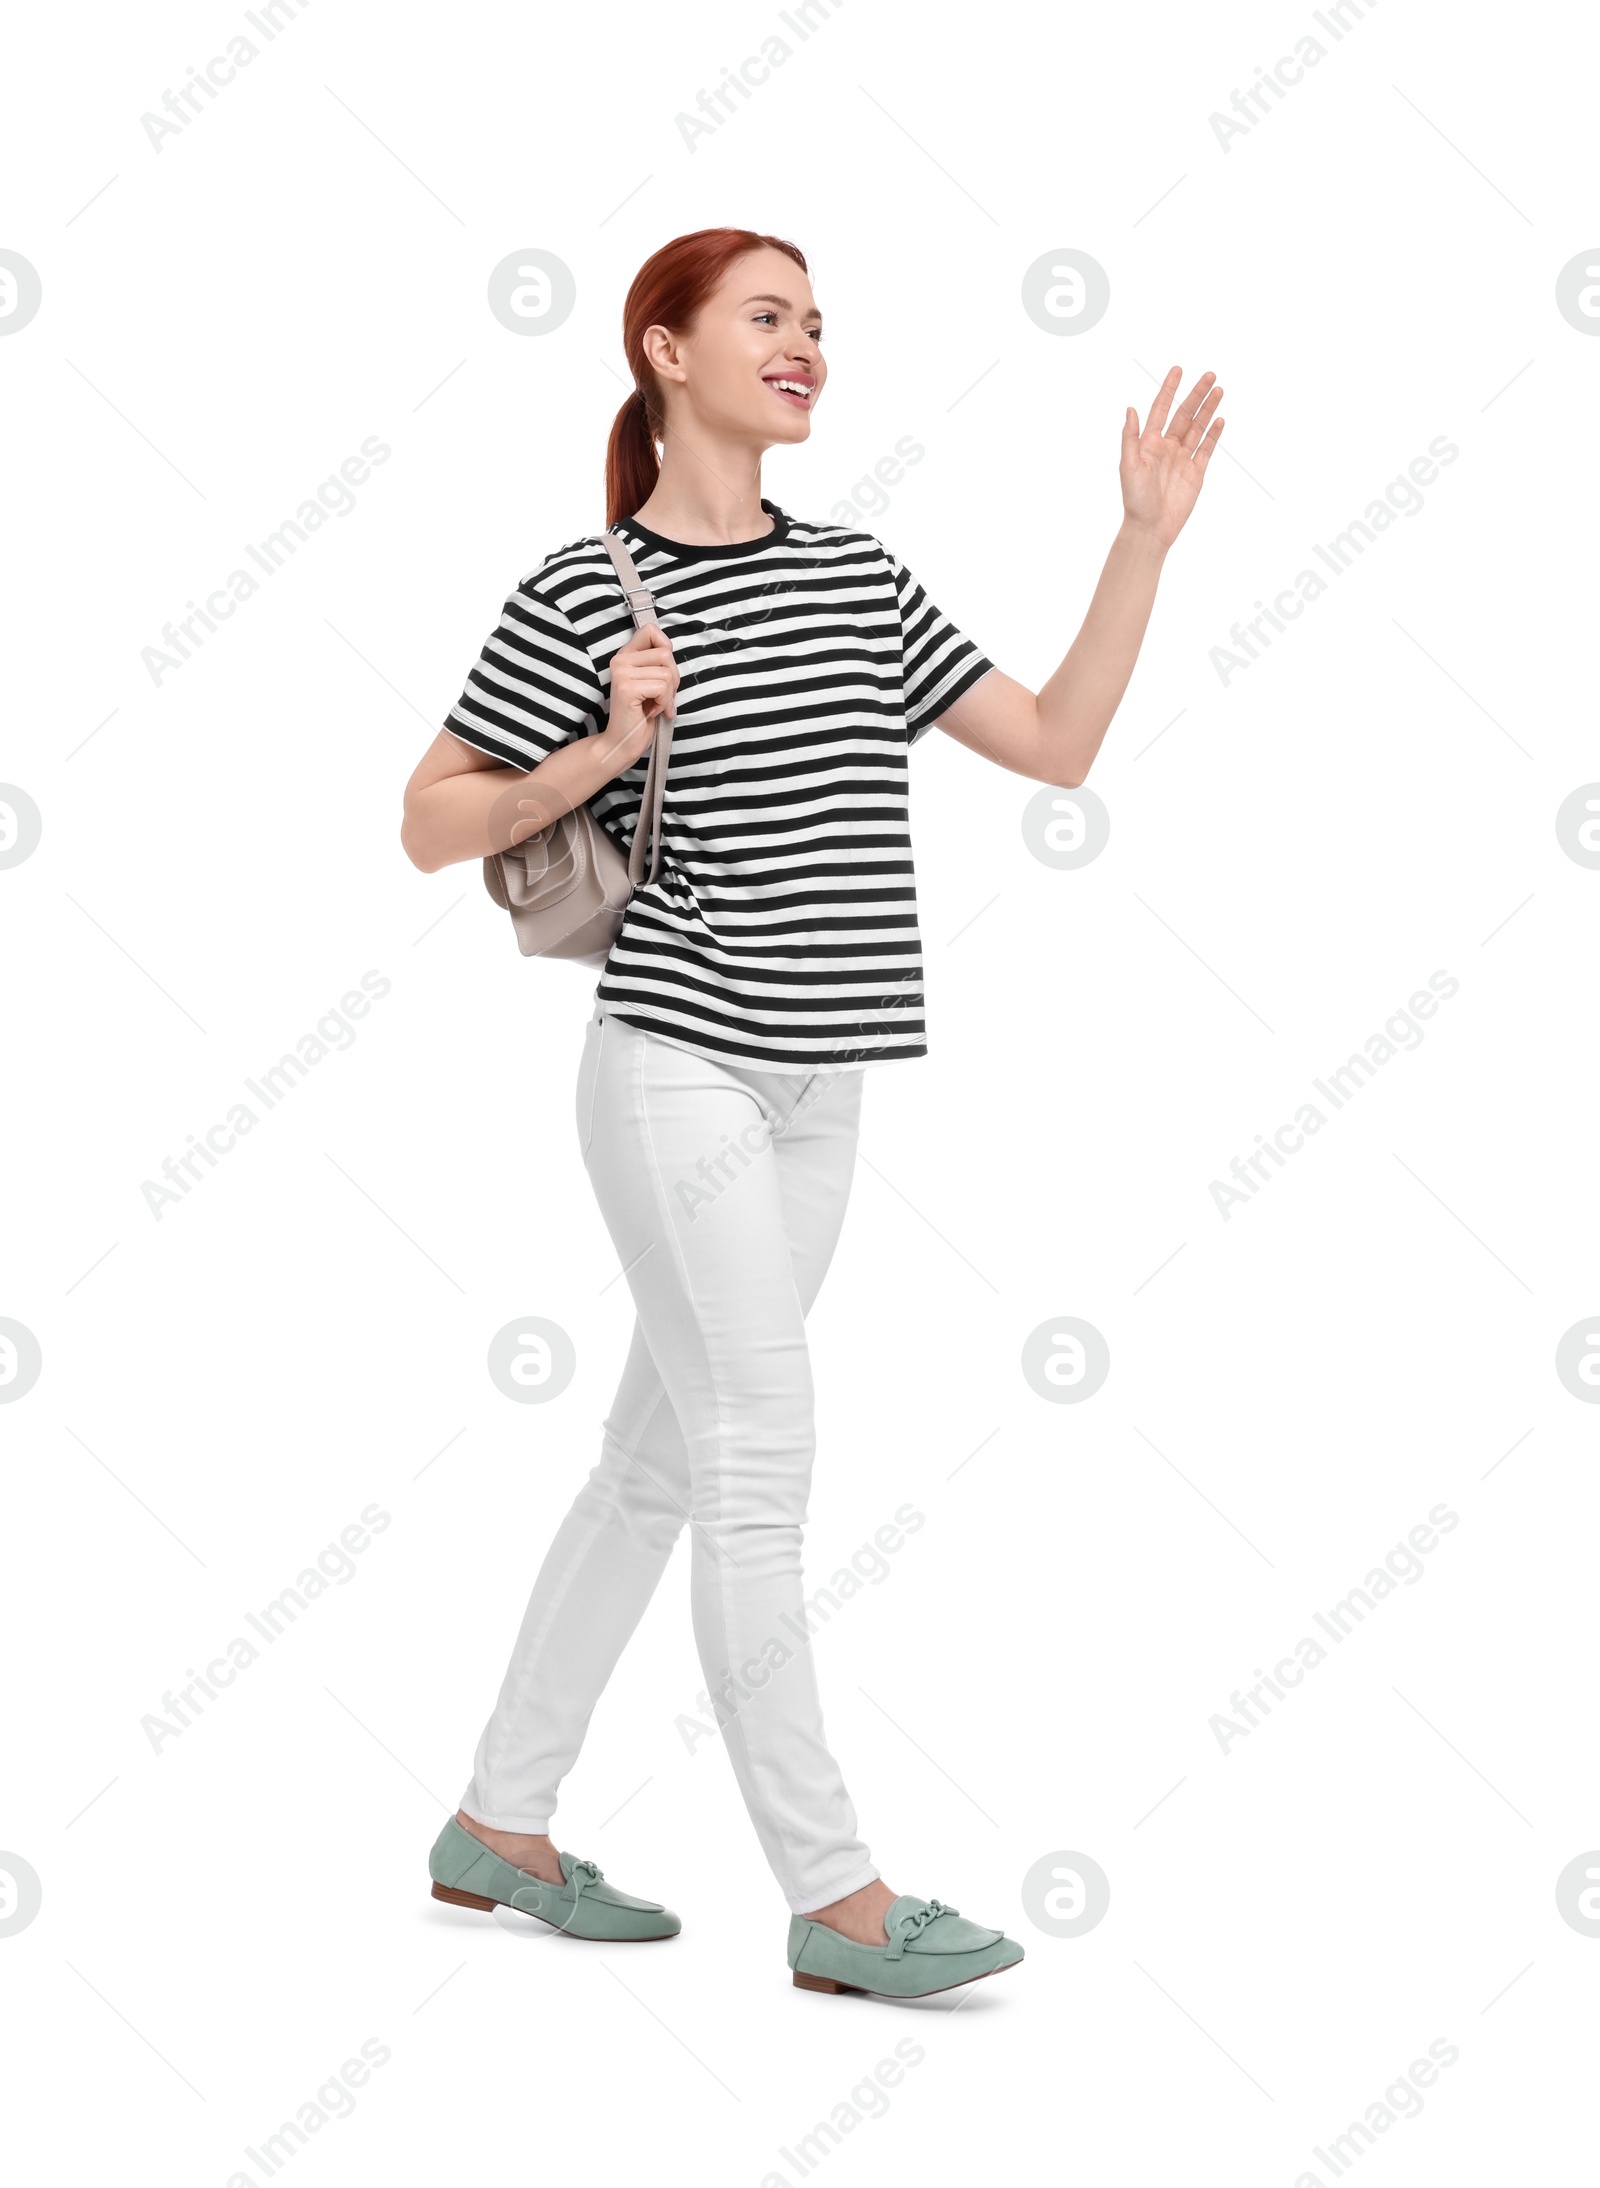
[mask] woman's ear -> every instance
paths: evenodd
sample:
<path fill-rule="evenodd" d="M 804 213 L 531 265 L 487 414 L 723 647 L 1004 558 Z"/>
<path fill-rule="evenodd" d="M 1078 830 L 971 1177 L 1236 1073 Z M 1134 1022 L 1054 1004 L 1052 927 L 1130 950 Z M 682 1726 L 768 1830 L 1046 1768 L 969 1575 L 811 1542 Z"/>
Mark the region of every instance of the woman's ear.
<path fill-rule="evenodd" d="M 681 384 L 686 378 L 686 371 L 682 362 L 680 340 L 671 330 L 659 325 L 652 325 L 645 330 L 642 339 L 642 346 L 645 357 L 660 380 L 668 380 Z"/>

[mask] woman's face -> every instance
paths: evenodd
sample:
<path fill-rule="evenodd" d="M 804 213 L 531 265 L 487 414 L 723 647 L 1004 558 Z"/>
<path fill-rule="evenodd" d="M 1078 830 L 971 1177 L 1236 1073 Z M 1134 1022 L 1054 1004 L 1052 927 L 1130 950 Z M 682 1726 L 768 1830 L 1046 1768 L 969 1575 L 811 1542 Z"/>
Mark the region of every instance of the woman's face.
<path fill-rule="evenodd" d="M 676 335 L 658 325 L 644 336 L 645 352 L 662 386 L 670 425 L 692 441 L 695 430 L 747 438 L 758 448 L 807 440 L 812 413 L 828 372 L 821 354 L 821 319 L 807 275 L 784 253 L 765 247 L 738 259 L 698 313 L 692 328 Z"/>

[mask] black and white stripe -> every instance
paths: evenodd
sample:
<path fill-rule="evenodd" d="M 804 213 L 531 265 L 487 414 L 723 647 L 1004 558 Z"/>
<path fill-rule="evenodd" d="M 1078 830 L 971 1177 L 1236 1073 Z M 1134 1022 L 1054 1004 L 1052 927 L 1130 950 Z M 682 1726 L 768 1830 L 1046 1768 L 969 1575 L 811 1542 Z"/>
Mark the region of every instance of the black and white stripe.
<path fill-rule="evenodd" d="M 907 750 L 992 664 L 934 606 L 910 572 L 871 534 L 792 518 L 766 501 L 775 529 L 758 540 L 717 547 L 680 546 L 625 519 L 616 524 L 654 598 L 679 669 L 678 710 L 665 789 L 663 855 L 656 883 L 636 890 L 595 992 L 609 1012 L 714 1058 L 799 1073 L 926 1053 L 921 957 L 908 812 Z M 555 551 L 511 595 L 445 727 L 508 765 L 530 768 L 561 745 L 604 724 L 609 706 L 610 660 L 633 629 L 609 556 L 594 537 Z M 646 763 L 642 758 L 591 800 L 594 813 L 625 849 L 639 818 Z"/>

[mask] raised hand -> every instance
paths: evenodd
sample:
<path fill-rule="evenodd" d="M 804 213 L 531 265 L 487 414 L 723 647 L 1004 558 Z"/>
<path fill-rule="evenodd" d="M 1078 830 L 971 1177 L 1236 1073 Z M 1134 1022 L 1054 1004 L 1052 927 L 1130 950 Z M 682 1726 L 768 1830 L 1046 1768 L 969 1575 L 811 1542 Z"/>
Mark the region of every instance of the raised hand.
<path fill-rule="evenodd" d="M 1173 366 L 1160 386 L 1141 432 L 1136 409 L 1127 409 L 1122 433 L 1120 475 L 1126 521 L 1151 533 L 1163 547 L 1171 546 L 1192 510 L 1225 421 L 1214 413 L 1222 392 L 1213 372 L 1204 372 L 1167 424 L 1168 413 L 1179 384 L 1181 367 Z"/>

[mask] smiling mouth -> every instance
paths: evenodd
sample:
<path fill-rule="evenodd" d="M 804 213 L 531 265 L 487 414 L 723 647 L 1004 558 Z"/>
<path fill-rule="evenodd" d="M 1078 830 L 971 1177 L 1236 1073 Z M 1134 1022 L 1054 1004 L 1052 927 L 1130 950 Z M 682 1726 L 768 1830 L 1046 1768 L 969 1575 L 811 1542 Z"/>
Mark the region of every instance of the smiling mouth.
<path fill-rule="evenodd" d="M 773 376 L 764 382 L 779 398 L 798 408 L 807 409 L 815 391 L 814 385 L 788 376 Z"/>

